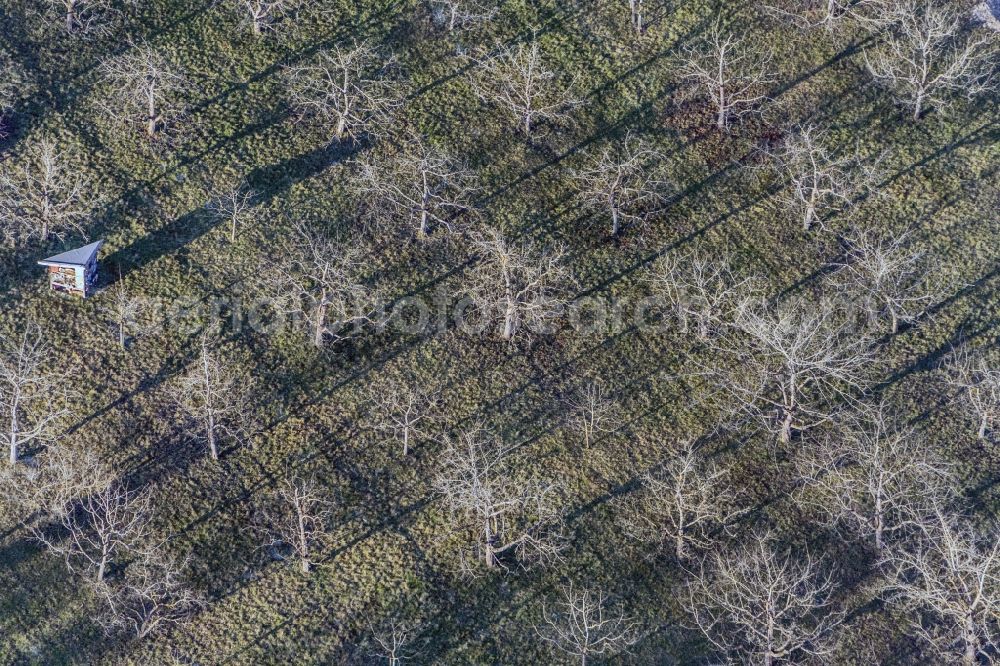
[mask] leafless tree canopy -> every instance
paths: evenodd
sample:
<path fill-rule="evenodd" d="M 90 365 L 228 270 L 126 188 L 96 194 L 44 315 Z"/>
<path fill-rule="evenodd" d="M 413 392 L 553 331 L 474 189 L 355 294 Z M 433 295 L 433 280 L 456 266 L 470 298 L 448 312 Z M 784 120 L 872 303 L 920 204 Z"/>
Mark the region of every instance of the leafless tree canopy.
<path fill-rule="evenodd" d="M 767 4 L 767 10 L 782 20 L 787 20 L 804 29 L 822 28 L 830 34 L 846 26 L 857 25 L 873 30 L 883 27 L 889 19 L 892 9 L 891 0 L 800 0 L 782 1 Z"/>
<path fill-rule="evenodd" d="M 46 4 L 55 12 L 60 15 L 66 31 L 70 35 L 89 36 L 109 33 L 115 10 L 110 0 L 45 0 Z"/>
<path fill-rule="evenodd" d="M 624 514 L 626 530 L 635 538 L 670 552 L 680 562 L 688 561 L 694 549 L 706 549 L 714 545 L 722 537 L 729 521 L 737 515 L 734 498 L 728 483 L 728 469 L 717 465 L 709 460 L 690 442 L 686 442 L 661 465 L 645 474 L 642 479 L 642 488 L 628 500 Z"/>
<path fill-rule="evenodd" d="M 572 110 L 581 104 L 572 91 L 572 85 L 562 82 L 558 71 L 547 63 L 538 41 L 535 37 L 532 41 L 497 47 L 493 53 L 479 63 L 472 80 L 477 95 L 486 103 L 501 109 L 524 135 L 530 137 L 542 122 L 558 125 L 566 122 Z"/>
<path fill-rule="evenodd" d="M 594 657 L 613 656 L 626 650 L 639 639 L 638 624 L 617 604 L 612 604 L 602 590 L 582 588 L 569 583 L 561 586 L 559 590 L 560 599 L 550 608 L 542 607 L 543 622 L 535 627 L 538 636 L 559 652 L 569 657 L 582 666 L 586 666 Z"/>
<path fill-rule="evenodd" d="M 641 222 L 662 211 L 665 204 L 668 184 L 656 174 L 663 156 L 630 134 L 619 140 L 613 140 L 598 154 L 590 158 L 587 165 L 574 173 L 582 204 L 588 212 L 610 222 L 610 232 L 613 237 L 620 232 L 623 226 Z"/>
<path fill-rule="evenodd" d="M 910 610 L 911 629 L 930 644 L 944 662 L 974 666 L 989 654 L 988 649 L 995 645 L 998 630 L 997 619 L 1000 614 L 1000 539 L 996 533 L 978 534 L 970 526 L 939 510 L 933 515 L 925 536 L 914 547 L 892 551 L 887 559 L 892 573 L 887 588 L 887 596 Z M 933 621 L 923 622 L 927 614 Z"/>
<path fill-rule="evenodd" d="M 283 19 L 300 6 L 308 2 L 308 0 L 231 0 L 236 11 L 251 30 L 253 35 L 258 37 L 274 30 L 277 23 Z"/>
<path fill-rule="evenodd" d="M 946 108 L 954 95 L 963 93 L 969 98 L 996 88 L 994 71 L 1000 51 L 993 36 L 986 31 L 970 31 L 962 6 L 952 3 L 938 3 L 933 0 L 908 0 L 897 5 L 893 16 L 895 23 L 881 45 L 865 53 L 865 60 L 869 71 L 876 81 L 891 90 L 897 102 L 912 110 L 913 119 L 919 119 L 928 107 Z"/>
<path fill-rule="evenodd" d="M 256 217 L 257 213 L 255 206 L 256 193 L 247 185 L 245 179 L 241 179 L 235 186 L 218 188 L 211 197 L 207 205 L 207 209 L 212 216 L 229 227 L 229 242 L 235 242 L 238 229 L 253 221 Z"/>
<path fill-rule="evenodd" d="M 471 28 L 477 25 L 491 21 L 499 12 L 499 8 L 495 0 L 428 0 L 434 24 L 443 28 L 450 32 Z"/>
<path fill-rule="evenodd" d="M 470 271 L 467 291 L 473 298 L 488 322 L 500 322 L 501 338 L 510 341 L 519 333 L 544 331 L 566 300 L 565 289 L 569 280 L 568 271 L 563 263 L 564 251 L 560 246 L 538 248 L 528 240 L 512 240 L 497 229 L 489 228 L 473 236 L 472 245 L 478 256 L 478 261 Z"/>
<path fill-rule="evenodd" d="M 43 333 L 37 325 L 29 322 L 19 336 L 6 337 L 0 335 L 0 405 L 7 425 L 0 433 L 0 441 L 9 449 L 9 463 L 15 464 L 18 460 L 22 447 L 47 443 L 56 439 L 60 422 L 70 413 L 66 403 L 67 394 L 60 374 L 51 369 L 51 349 L 45 340 Z"/>
<path fill-rule="evenodd" d="M 100 66 L 100 71 L 108 86 L 107 94 L 102 94 L 98 104 L 109 118 L 120 126 L 142 127 L 147 139 L 159 138 L 179 121 L 186 109 L 191 86 L 186 77 L 160 53 L 147 43 L 131 44 L 123 54 L 106 59 Z"/>
<path fill-rule="evenodd" d="M 761 285 L 759 278 L 741 275 L 732 268 L 730 259 L 723 255 L 708 256 L 697 252 L 676 253 L 672 252 L 662 256 L 653 265 L 649 280 L 654 294 L 668 306 L 682 333 L 686 333 L 693 328 L 700 340 L 706 341 L 722 332 L 735 318 L 737 309 L 758 293 Z"/>
<path fill-rule="evenodd" d="M 308 62 L 288 67 L 287 71 L 290 99 L 294 108 L 301 113 L 315 118 L 331 128 L 335 139 L 356 138 L 363 134 L 377 133 L 387 122 L 392 113 L 402 102 L 402 94 L 390 75 L 394 59 L 385 57 L 367 42 L 356 42 L 350 47 L 337 46 L 320 52 Z"/>
<path fill-rule="evenodd" d="M 563 400 L 567 415 L 568 425 L 582 438 L 584 447 L 589 447 L 594 440 L 601 435 L 614 432 L 621 426 L 620 408 L 602 382 L 595 379 L 571 390 Z"/>
<path fill-rule="evenodd" d="M 288 549 L 298 561 L 302 573 L 310 573 L 319 550 L 323 547 L 329 532 L 331 516 L 331 502 L 322 486 L 315 477 L 302 477 L 296 475 L 281 481 L 265 511 L 265 527 L 268 541 L 265 546 L 275 550 Z"/>
<path fill-rule="evenodd" d="M 0 232 L 0 237 L 5 237 L 16 247 L 33 240 L 45 243 L 53 239 L 62 240 L 71 234 L 85 235 L 85 227 L 99 195 L 79 163 L 78 157 L 61 148 L 52 140 L 42 139 L 29 145 L 16 160 L 7 160 L 0 167 Z"/>
<path fill-rule="evenodd" d="M 720 374 L 720 388 L 730 393 L 735 403 L 748 413 L 759 417 L 766 426 L 774 430 L 783 444 L 789 442 L 793 433 L 807 430 L 829 421 L 837 405 L 850 401 L 865 390 L 870 379 L 873 360 L 871 342 L 844 314 L 836 301 L 823 298 L 816 300 L 800 294 L 772 305 L 751 300 L 743 303 L 737 312 L 733 332 L 719 343 L 718 349 L 730 357 L 730 364 Z"/>
<path fill-rule="evenodd" d="M 857 198 L 867 193 L 874 182 L 874 171 L 865 167 L 856 154 L 848 152 L 833 153 L 828 147 L 831 141 L 828 134 L 812 126 L 806 126 L 792 133 L 780 148 L 772 152 L 773 163 L 783 178 L 788 181 L 788 188 L 781 191 L 780 199 L 785 208 L 802 222 L 803 230 L 808 231 L 817 223 L 821 224 L 833 214 L 851 209 Z"/>
<path fill-rule="evenodd" d="M 505 566 L 501 558 L 514 553 L 521 562 L 536 558 L 548 559 L 557 555 L 561 545 L 560 530 L 561 517 L 554 484 L 523 477 L 524 470 L 517 465 L 520 455 L 495 437 L 479 429 L 463 432 L 447 440 L 439 465 L 440 471 L 434 480 L 434 485 L 452 515 L 454 530 L 471 536 L 477 557 L 489 568 Z"/>
<path fill-rule="evenodd" d="M 723 655 L 738 662 L 766 666 L 812 657 L 821 659 L 829 650 L 828 639 L 843 619 L 843 614 L 834 608 L 831 596 L 835 586 L 831 575 L 823 571 L 823 563 L 807 554 L 800 556 L 776 550 L 769 534 L 758 534 L 733 552 L 716 552 L 708 556 L 700 570 L 694 572 L 689 586 L 688 609 L 698 627 Z"/>
<path fill-rule="evenodd" d="M 845 262 L 840 266 L 835 278 L 838 285 L 854 304 L 859 305 L 874 328 L 887 329 L 892 335 L 898 332 L 900 323 L 912 323 L 918 320 L 930 306 L 945 295 L 940 276 L 935 275 L 926 252 L 912 247 L 910 234 L 889 235 L 869 231 L 856 234 L 848 240 L 849 254 Z"/>
<path fill-rule="evenodd" d="M 695 94 L 709 102 L 715 113 L 717 129 L 727 130 L 732 122 L 746 116 L 760 112 L 762 106 L 768 99 L 768 88 L 775 80 L 770 71 L 772 55 L 770 51 L 758 41 L 724 32 L 718 22 L 709 32 L 703 44 L 687 47 L 682 51 L 680 72 Z"/>
<path fill-rule="evenodd" d="M 981 352 L 970 350 L 967 345 L 963 345 L 952 352 L 946 363 L 949 383 L 958 390 L 956 399 L 963 408 L 978 420 L 978 436 L 981 440 L 994 431 L 1000 421 L 1000 365 L 993 363 Z"/>
<path fill-rule="evenodd" d="M 371 392 L 371 407 L 368 411 L 368 426 L 396 440 L 401 446 L 402 455 L 406 457 L 414 443 L 430 436 L 433 423 L 438 420 L 439 394 L 414 381 L 397 380 L 375 385 Z"/>
<path fill-rule="evenodd" d="M 874 545 L 878 552 L 885 552 L 890 540 L 898 540 L 916 531 L 930 507 L 943 503 L 954 494 L 954 483 L 947 466 L 929 452 L 927 442 L 910 429 L 900 426 L 887 404 L 879 404 L 823 442 L 819 442 L 806 453 L 802 466 L 806 484 L 798 499 L 824 512 L 833 524 L 842 526 Z"/>
<path fill-rule="evenodd" d="M 418 137 L 403 143 L 401 151 L 391 155 L 369 152 L 356 162 L 356 190 L 364 216 L 374 228 L 395 231 L 401 223 L 420 239 L 425 239 L 436 229 L 455 230 L 461 221 L 472 211 L 474 195 L 477 191 L 475 175 L 467 166 L 444 150 L 433 146 Z"/>
<path fill-rule="evenodd" d="M 183 576 L 185 562 L 179 561 L 168 553 L 163 544 L 138 551 L 135 558 L 128 564 L 122 579 L 105 583 L 99 586 L 98 590 L 105 603 L 105 610 L 99 620 L 108 634 L 124 631 L 131 636 L 140 639 L 165 631 L 187 619 L 205 604 L 203 599 L 192 589 Z"/>
<path fill-rule="evenodd" d="M 252 413 L 248 408 L 251 396 L 251 386 L 247 375 L 233 364 L 222 357 L 218 350 L 212 348 L 208 334 L 202 334 L 197 356 L 170 388 L 171 397 L 183 415 L 182 426 L 188 435 L 207 446 L 213 459 L 218 460 L 221 445 L 227 442 L 244 443 L 253 433 L 253 425 L 249 418 Z"/>
<path fill-rule="evenodd" d="M 367 280 L 366 248 L 347 241 L 337 241 L 318 232 L 303 224 L 297 224 L 287 246 L 262 268 L 263 289 L 275 295 L 274 305 L 288 314 L 302 316 L 308 323 L 313 344 L 320 349 L 328 340 L 339 342 L 359 334 L 365 325 L 372 325 L 381 323 L 380 307 L 382 302 L 381 288 Z"/>
<path fill-rule="evenodd" d="M 63 556 L 71 571 L 84 570 L 99 584 L 104 582 L 109 566 L 116 563 L 130 551 L 139 549 L 150 534 L 151 496 L 148 492 L 130 489 L 126 483 L 116 481 L 94 492 L 77 499 L 62 509 L 58 515 L 62 534 L 52 536 L 42 528 L 33 530 L 34 536 L 52 552 Z"/>

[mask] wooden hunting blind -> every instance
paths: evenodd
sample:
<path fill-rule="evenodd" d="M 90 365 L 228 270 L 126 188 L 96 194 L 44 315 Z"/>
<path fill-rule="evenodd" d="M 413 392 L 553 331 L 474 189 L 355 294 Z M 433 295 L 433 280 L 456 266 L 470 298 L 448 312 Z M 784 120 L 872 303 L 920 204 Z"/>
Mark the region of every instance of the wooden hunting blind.
<path fill-rule="evenodd" d="M 38 262 L 39 265 L 48 266 L 48 271 L 50 287 L 53 291 L 67 292 L 84 298 L 88 296 L 91 289 L 96 283 L 97 277 L 97 254 L 104 241 L 97 241 L 85 246 L 58 254 Z"/>

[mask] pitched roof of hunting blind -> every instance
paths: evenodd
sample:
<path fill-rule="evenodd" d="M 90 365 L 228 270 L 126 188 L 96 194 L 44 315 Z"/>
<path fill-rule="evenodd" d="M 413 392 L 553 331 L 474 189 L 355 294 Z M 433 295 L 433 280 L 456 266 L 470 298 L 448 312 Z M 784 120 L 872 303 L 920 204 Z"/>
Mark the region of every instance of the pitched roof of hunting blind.
<path fill-rule="evenodd" d="M 58 254 L 37 262 L 39 265 L 48 266 L 86 266 L 97 253 L 103 244 L 104 240 L 100 240 L 85 246 Z"/>

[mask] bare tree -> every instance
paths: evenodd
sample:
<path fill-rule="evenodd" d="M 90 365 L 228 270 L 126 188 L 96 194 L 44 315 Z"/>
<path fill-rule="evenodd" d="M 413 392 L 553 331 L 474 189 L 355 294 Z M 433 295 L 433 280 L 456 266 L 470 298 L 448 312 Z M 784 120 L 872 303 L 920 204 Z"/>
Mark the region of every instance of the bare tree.
<path fill-rule="evenodd" d="M 185 417 L 181 424 L 187 434 L 207 446 L 213 460 L 218 460 L 220 444 L 227 441 L 242 443 L 251 435 L 253 430 L 249 378 L 233 364 L 228 362 L 216 351 L 211 349 L 209 335 L 203 334 L 200 339 L 198 356 L 170 387 L 170 394 L 174 402 Z"/>
<path fill-rule="evenodd" d="M 727 130 L 732 121 L 759 112 L 763 103 L 768 100 L 767 88 L 775 79 L 770 71 L 772 54 L 760 40 L 723 33 L 717 22 L 708 34 L 704 44 L 686 47 L 682 52 L 681 75 L 692 87 L 695 93 L 707 99 L 715 111 L 717 129 Z"/>
<path fill-rule="evenodd" d="M 806 126 L 793 132 L 779 150 L 772 152 L 771 157 L 774 165 L 791 186 L 781 192 L 780 199 L 785 208 L 801 220 L 804 231 L 809 231 L 817 222 L 821 223 L 830 214 L 850 209 L 858 196 L 864 194 L 874 180 L 874 172 L 864 168 L 857 156 L 849 153 L 834 154 L 825 146 L 829 143 L 828 134 L 812 126 Z"/>
<path fill-rule="evenodd" d="M 209 212 L 215 219 L 226 222 L 230 227 L 229 241 L 234 243 L 238 228 L 252 222 L 256 216 L 255 201 L 257 193 L 248 186 L 244 178 L 238 184 L 230 188 L 222 188 L 213 194 L 206 206 Z"/>
<path fill-rule="evenodd" d="M 104 309 L 110 316 L 117 333 L 117 338 L 121 348 L 125 349 L 127 345 L 127 335 L 129 331 L 138 329 L 138 321 L 143 312 L 144 302 L 129 291 L 122 274 L 121 267 L 119 266 L 119 277 L 111 297 L 111 301 Z"/>
<path fill-rule="evenodd" d="M 801 556 L 777 552 L 768 533 L 752 536 L 747 544 L 732 552 L 713 552 L 694 574 L 689 585 L 688 608 L 696 623 L 711 643 L 727 657 L 741 663 L 768 666 L 805 657 L 821 658 L 829 652 L 828 638 L 843 621 L 843 613 L 833 609 L 834 581 L 829 573 L 824 573 L 822 563 L 807 553 Z"/>
<path fill-rule="evenodd" d="M 679 562 L 688 562 L 692 549 L 705 549 L 711 547 L 738 513 L 734 506 L 733 495 L 727 484 L 729 470 L 713 463 L 697 450 L 692 442 L 684 442 L 678 452 L 661 465 L 645 474 L 642 480 L 642 488 L 628 500 L 626 508 L 626 528 L 630 535 L 646 543 L 670 550 Z"/>
<path fill-rule="evenodd" d="M 393 58 L 385 58 L 367 42 L 356 42 L 349 48 L 337 46 L 320 52 L 307 63 L 291 66 L 287 70 L 289 90 L 292 106 L 302 114 L 312 116 L 331 126 L 336 139 L 355 138 L 364 133 L 370 133 L 386 123 L 394 110 L 402 104 L 401 91 L 389 75 L 394 62 Z"/>
<path fill-rule="evenodd" d="M 185 581 L 182 574 L 185 564 L 170 556 L 162 546 L 139 550 L 137 558 L 128 564 L 121 582 L 107 582 L 99 587 L 99 591 L 106 604 L 106 611 L 98 618 L 107 633 L 123 630 L 138 639 L 146 638 L 182 623 L 204 605 L 204 601 Z"/>
<path fill-rule="evenodd" d="M 899 103 L 912 109 L 914 119 L 919 120 L 925 109 L 932 105 L 942 108 L 949 106 L 952 94 L 963 93 L 970 97 L 995 89 L 994 68 L 999 51 L 992 36 L 986 31 L 971 31 L 967 29 L 963 8 L 953 3 L 937 3 L 932 0 L 909 0 L 897 5 L 894 15 L 895 24 L 892 30 L 888 31 L 881 46 L 865 52 L 864 57 L 869 71 L 876 81 L 891 90 Z"/>
<path fill-rule="evenodd" d="M 511 448 L 498 439 L 481 430 L 464 431 L 447 440 L 433 485 L 456 521 L 455 529 L 472 533 L 477 554 L 488 568 L 502 567 L 501 557 L 513 553 L 523 562 L 529 557 L 550 558 L 557 555 L 560 547 L 559 530 L 561 519 L 555 496 L 556 489 L 553 484 L 522 477 L 515 465 L 518 457 Z"/>
<path fill-rule="evenodd" d="M 105 34 L 109 32 L 113 9 L 112 4 L 107 0 L 45 0 L 46 4 L 56 11 L 60 13 L 63 18 L 65 29 L 68 34 L 88 36 L 98 34 Z"/>
<path fill-rule="evenodd" d="M 645 18 L 644 10 L 645 8 L 645 0 L 627 0 L 630 17 L 630 24 L 635 33 L 639 35 L 644 33 L 646 26 L 644 22 Z"/>
<path fill-rule="evenodd" d="M 418 239 L 425 239 L 435 227 L 452 231 L 458 220 L 472 210 L 472 198 L 477 190 L 474 172 L 448 153 L 417 138 L 404 143 L 400 152 L 388 158 L 370 152 L 356 162 L 356 187 L 365 217 L 376 226 L 397 227 L 400 221 L 415 229 Z"/>
<path fill-rule="evenodd" d="M 654 294 L 672 309 L 682 333 L 687 333 L 692 326 L 701 340 L 706 341 L 714 335 L 721 332 L 735 314 L 738 308 L 759 291 L 760 286 L 758 278 L 742 276 L 732 270 L 729 258 L 723 254 L 717 253 L 711 257 L 703 253 L 689 252 L 683 254 L 669 253 L 662 256 L 652 265 L 652 273 L 649 279 Z"/>
<path fill-rule="evenodd" d="M 26 78 L 24 68 L 4 49 L 0 49 L 0 122 L 7 121 L 6 117 L 12 110 L 17 101 L 25 94 Z M 0 125 L 0 138 L 6 135 L 6 129 Z"/>
<path fill-rule="evenodd" d="M 499 8 L 493 0 L 429 0 L 432 19 L 435 24 L 444 28 L 449 32 L 467 28 L 492 20 L 499 13 Z"/>
<path fill-rule="evenodd" d="M 583 439 L 585 448 L 589 446 L 599 434 L 614 432 L 620 425 L 620 420 L 617 413 L 620 409 L 611 396 L 607 394 L 602 383 L 595 380 L 586 383 L 570 392 L 564 400 L 565 407 L 568 412 L 568 423 Z"/>
<path fill-rule="evenodd" d="M 847 240 L 849 256 L 839 267 L 834 279 L 842 291 L 863 310 L 870 324 L 876 326 L 887 320 L 890 334 L 897 334 L 900 322 L 911 324 L 924 314 L 927 308 L 943 295 L 940 278 L 935 277 L 925 251 L 908 247 L 909 234 L 887 236 L 874 231 L 860 232 Z"/>
<path fill-rule="evenodd" d="M 107 116 L 120 125 L 142 127 L 148 139 L 160 138 L 186 111 L 186 98 L 191 87 L 186 77 L 148 43 L 131 44 L 123 54 L 106 59 L 100 66 L 100 71 L 110 87 L 99 103 Z"/>
<path fill-rule="evenodd" d="M 928 452 L 926 443 L 909 428 L 899 427 L 886 404 L 879 404 L 839 434 L 831 437 L 811 448 L 801 464 L 806 485 L 796 497 L 803 504 L 816 507 L 828 516 L 832 524 L 845 526 L 865 540 L 870 540 L 879 552 L 886 552 L 887 540 L 915 532 L 928 507 L 949 497 L 954 493 L 954 486 L 947 466 Z"/>
<path fill-rule="evenodd" d="M 538 249 L 527 240 L 515 241 L 509 239 L 497 229 L 490 228 L 473 236 L 472 244 L 480 260 L 470 269 L 468 290 L 488 322 L 500 320 L 502 339 L 510 341 L 527 326 L 533 332 L 540 331 L 566 301 L 563 294 L 569 279 L 568 270 L 563 266 L 564 250 L 560 246 Z"/>
<path fill-rule="evenodd" d="M 942 663 L 960 663 L 964 666 L 976 666 L 982 657 L 989 661 L 997 634 L 997 619 L 1000 615 L 1000 537 L 994 530 L 985 535 L 978 534 L 969 526 L 938 509 L 929 523 L 926 535 L 914 548 L 889 551 L 887 564 L 892 572 L 886 588 L 887 597 L 907 608 L 911 626 L 916 634 L 926 640 L 942 658 Z"/>
<path fill-rule="evenodd" d="M 47 445 L 44 453 L 37 457 L 32 465 L 8 466 L 0 472 L 0 493 L 18 514 L 26 518 L 37 516 L 44 522 L 51 516 L 60 516 L 73 509 L 75 500 L 100 492 L 114 481 L 113 471 L 90 446 L 76 447 L 61 443 Z M 28 524 L 29 530 L 45 529 L 47 523 L 40 525 Z"/>
<path fill-rule="evenodd" d="M 389 666 L 401 666 L 412 659 L 417 654 L 412 644 L 415 628 L 404 622 L 396 619 L 391 619 L 381 623 L 377 626 L 370 623 L 370 628 L 375 646 L 372 655 Z"/>
<path fill-rule="evenodd" d="M 560 586 L 560 598 L 551 611 L 543 606 L 542 613 L 543 623 L 534 627 L 538 636 L 557 650 L 582 666 L 586 666 L 593 657 L 616 655 L 626 650 L 639 639 L 638 624 L 618 605 L 612 605 L 603 591 L 576 587 L 570 583 Z"/>
<path fill-rule="evenodd" d="M 63 532 L 62 538 L 52 536 L 42 528 L 33 528 L 33 536 L 51 552 L 63 556 L 69 569 L 75 572 L 80 566 L 90 572 L 96 583 L 103 583 L 109 567 L 148 537 L 151 512 L 151 494 L 144 491 L 131 490 L 125 482 L 113 482 L 103 488 L 73 501 L 57 515 Z"/>
<path fill-rule="evenodd" d="M 949 376 L 948 380 L 951 385 L 959 390 L 957 398 L 965 409 L 978 419 L 978 439 L 984 439 L 1000 421 L 1000 366 L 993 365 L 981 352 L 972 352 L 964 345 L 952 352 L 946 362 L 946 370 Z"/>
<path fill-rule="evenodd" d="M 35 324 L 29 323 L 18 337 L 0 336 L 0 406 L 7 420 L 7 426 L 0 434 L 0 441 L 9 449 L 9 461 L 13 466 L 18 460 L 21 448 L 28 445 L 47 443 L 57 439 L 59 422 L 70 413 L 65 403 L 66 395 L 61 374 L 49 369 L 51 350 L 44 338 L 41 329 Z"/>
<path fill-rule="evenodd" d="M 662 155 L 628 133 L 622 140 L 611 142 L 583 168 L 575 172 L 573 177 L 579 190 L 582 204 L 589 212 L 611 219 L 611 236 L 617 236 L 623 225 L 644 221 L 662 211 L 667 183 L 657 176 Z"/>
<path fill-rule="evenodd" d="M 583 103 L 572 94 L 572 84 L 567 85 L 561 84 L 558 70 L 548 67 L 537 39 L 533 38 L 530 42 L 498 47 L 494 53 L 479 63 L 472 80 L 475 91 L 481 100 L 500 109 L 507 114 L 525 136 L 531 136 L 541 121 L 556 124 L 566 121 L 572 110 Z"/>
<path fill-rule="evenodd" d="M 787 19 L 803 29 L 822 28 L 831 33 L 847 25 L 857 24 L 870 29 L 880 28 L 888 21 L 891 10 L 890 2 L 886 0 L 793 0 L 789 2 L 780 2 L 766 7 L 770 12 L 783 19 Z"/>
<path fill-rule="evenodd" d="M 288 314 L 303 316 L 310 324 L 312 342 L 318 348 L 323 347 L 328 338 L 338 343 L 358 334 L 366 324 L 372 325 L 381 323 L 382 290 L 376 285 L 369 284 L 363 279 L 368 256 L 363 247 L 326 237 L 302 224 L 297 224 L 286 251 L 275 253 L 275 257 L 261 273 L 265 281 L 264 288 L 273 292 L 276 297 L 275 306 Z"/>
<path fill-rule="evenodd" d="M 731 335 L 717 344 L 717 350 L 731 355 L 731 364 L 719 374 L 720 388 L 728 392 L 745 411 L 761 418 L 766 425 L 775 429 L 781 443 L 789 443 L 793 432 L 807 430 L 830 420 L 838 403 L 851 399 L 866 388 L 874 361 L 870 340 L 854 328 L 835 302 L 828 299 L 813 300 L 805 296 L 795 296 L 773 305 L 748 300 L 739 308 Z"/>
<path fill-rule="evenodd" d="M 402 455 L 406 456 L 414 442 L 429 435 L 427 428 L 436 417 L 435 413 L 439 399 L 439 392 L 430 390 L 415 381 L 388 381 L 373 387 L 371 394 L 371 409 L 367 409 L 368 417 L 368 425 L 377 431 L 388 434 L 397 440 L 402 446 Z"/>
<path fill-rule="evenodd" d="M 269 548 L 287 547 L 298 560 L 302 573 L 309 573 L 314 563 L 316 551 L 321 548 L 326 538 L 330 520 L 331 504 L 315 477 L 293 476 L 282 481 L 276 490 L 274 498 L 266 510 L 266 526 L 270 539 Z"/>
<path fill-rule="evenodd" d="M 96 193 L 90 180 L 75 162 L 74 156 L 59 148 L 54 141 L 43 139 L 28 145 L 18 160 L 6 160 L 0 168 L 0 218 L 12 231 L 18 243 L 35 239 L 43 243 L 53 238 L 62 240 L 70 233 L 84 234 L 85 224 L 95 205 Z"/>
<path fill-rule="evenodd" d="M 259 37 L 274 29 L 275 24 L 304 2 L 304 0 L 232 0 L 236 10 L 249 26 L 254 36 Z"/>

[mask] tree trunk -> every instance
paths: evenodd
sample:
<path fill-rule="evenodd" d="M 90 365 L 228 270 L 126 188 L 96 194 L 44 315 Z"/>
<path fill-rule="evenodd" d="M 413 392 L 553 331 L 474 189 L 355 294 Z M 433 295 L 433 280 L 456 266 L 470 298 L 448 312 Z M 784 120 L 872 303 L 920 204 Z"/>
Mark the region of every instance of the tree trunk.
<path fill-rule="evenodd" d="M 781 428 L 780 435 L 780 442 L 783 444 L 788 444 L 791 438 L 793 423 L 793 413 L 792 409 L 786 409 Z"/>
<path fill-rule="evenodd" d="M 18 397 L 15 395 L 11 403 L 11 413 L 9 449 L 9 461 L 11 465 L 16 464 L 19 456 L 18 436 L 19 431 L 19 427 L 17 415 L 18 405 Z"/>
<path fill-rule="evenodd" d="M 965 648 L 962 661 L 963 666 L 975 666 L 978 662 L 978 654 L 980 651 L 979 640 L 976 635 L 974 618 L 973 620 L 970 612 L 966 618 L 963 640 L 965 644 Z"/>
<path fill-rule="evenodd" d="M 315 347 L 322 348 L 324 339 L 326 306 L 325 302 L 326 292 L 324 288 L 320 301 L 316 308 L 313 337 L 313 343 Z"/>
<path fill-rule="evenodd" d="M 147 97 L 148 104 L 147 113 L 147 136 L 151 138 L 155 137 L 157 130 L 157 117 L 155 103 L 155 97 L 154 90 L 152 87 L 148 90 Z"/>
<path fill-rule="evenodd" d="M 609 199 L 609 203 L 612 219 L 612 225 L 611 236 L 617 236 L 620 230 L 620 215 L 614 196 L 610 196 Z"/>
<path fill-rule="evenodd" d="M 925 94 L 923 92 L 919 92 L 915 100 L 914 109 L 913 120 L 917 121 L 920 120 L 923 109 L 924 99 Z"/>
<path fill-rule="evenodd" d="M 979 439 L 985 439 L 987 432 L 989 423 L 989 419 L 988 415 L 984 414 L 981 418 L 979 427 L 977 435 Z"/>
<path fill-rule="evenodd" d="M 513 338 L 515 331 L 516 308 L 512 300 L 510 300 L 507 305 L 504 320 L 503 334 L 502 335 L 503 339 L 509 341 Z"/>
<path fill-rule="evenodd" d="M 403 431 L 403 453 L 404 457 L 408 455 L 409 443 L 409 438 L 410 430 L 407 426 Z"/>

